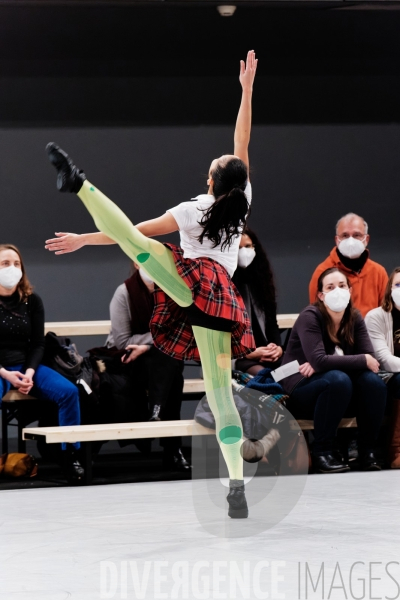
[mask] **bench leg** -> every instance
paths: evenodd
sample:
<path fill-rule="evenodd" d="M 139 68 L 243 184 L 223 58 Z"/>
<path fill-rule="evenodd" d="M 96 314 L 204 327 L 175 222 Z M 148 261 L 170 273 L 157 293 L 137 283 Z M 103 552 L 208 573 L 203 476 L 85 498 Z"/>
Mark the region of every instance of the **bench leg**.
<path fill-rule="evenodd" d="M 24 424 L 22 420 L 20 415 L 18 415 L 18 428 L 17 426 L 18 434 L 18 452 L 21 453 L 26 453 L 26 443 L 24 439 L 23 441 L 22 435 L 22 431 L 24 427 Z"/>
<path fill-rule="evenodd" d="M 85 442 L 81 444 L 83 451 L 83 464 L 85 472 L 84 479 L 84 484 L 89 486 L 92 482 L 93 475 L 92 462 L 92 442 Z"/>
<path fill-rule="evenodd" d="M 3 402 L 2 404 L 2 453 L 8 453 L 8 419 L 7 408 Z"/>

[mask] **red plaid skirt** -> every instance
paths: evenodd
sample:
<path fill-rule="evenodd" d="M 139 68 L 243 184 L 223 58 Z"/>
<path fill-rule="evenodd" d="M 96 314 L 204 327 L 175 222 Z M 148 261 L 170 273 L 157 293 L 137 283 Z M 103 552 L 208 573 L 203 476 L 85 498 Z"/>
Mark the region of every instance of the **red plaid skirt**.
<path fill-rule="evenodd" d="M 233 322 L 232 327 L 232 358 L 243 358 L 255 349 L 255 344 L 250 322 L 243 300 L 225 268 L 217 262 L 207 257 L 195 259 L 184 259 L 182 249 L 171 244 L 164 244 L 172 251 L 177 269 L 179 274 L 192 291 L 193 299 L 195 306 L 208 315 L 223 318 Z M 162 290 L 156 286 L 154 294 L 154 307 L 150 327 L 155 346 L 163 352 L 175 358 L 182 360 L 200 360 L 199 354 L 191 326 L 184 310 L 178 305 Z"/>

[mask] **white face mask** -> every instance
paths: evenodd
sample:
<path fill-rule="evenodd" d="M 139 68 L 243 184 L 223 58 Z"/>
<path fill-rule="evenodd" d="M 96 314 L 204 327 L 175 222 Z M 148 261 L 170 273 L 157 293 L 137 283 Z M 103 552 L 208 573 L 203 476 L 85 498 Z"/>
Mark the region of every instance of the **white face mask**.
<path fill-rule="evenodd" d="M 14 266 L 10 266 L 2 269 L 0 269 L 0 285 L 7 289 L 12 289 L 18 284 L 22 277 L 22 270 Z"/>
<path fill-rule="evenodd" d="M 350 237 L 341 241 L 338 246 L 339 251 L 345 256 L 351 259 L 359 258 L 364 251 L 366 246 L 365 243 L 352 237 Z"/>
<path fill-rule="evenodd" d="M 341 312 L 345 310 L 349 303 L 350 299 L 350 291 L 347 289 L 337 287 L 329 292 L 324 292 L 325 298 L 325 303 L 332 311 L 337 312 Z"/>
<path fill-rule="evenodd" d="M 391 289 L 391 296 L 396 306 L 400 306 L 400 288 L 396 288 L 398 287 Z"/>
<path fill-rule="evenodd" d="M 154 286 L 154 281 L 150 278 L 144 270 L 140 268 L 139 271 L 140 276 L 142 280 L 146 285 L 150 285 L 153 284 Z"/>
<path fill-rule="evenodd" d="M 256 254 L 254 248 L 249 248 L 243 247 L 239 249 L 238 258 L 238 266 L 242 268 L 246 268 L 247 267 L 251 264 L 254 259 Z"/>

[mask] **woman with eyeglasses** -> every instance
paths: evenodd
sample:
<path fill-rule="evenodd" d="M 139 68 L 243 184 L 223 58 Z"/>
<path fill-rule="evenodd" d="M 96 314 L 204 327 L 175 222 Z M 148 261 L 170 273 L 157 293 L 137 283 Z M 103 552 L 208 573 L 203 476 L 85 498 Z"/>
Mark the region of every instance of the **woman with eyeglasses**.
<path fill-rule="evenodd" d="M 374 452 L 374 448 L 384 415 L 387 391 L 385 384 L 378 375 L 379 363 L 373 355 L 374 350 L 363 319 L 358 310 L 354 309 L 351 302 L 351 287 L 346 275 L 334 267 L 324 271 L 318 278 L 317 301 L 301 312 L 292 331 L 284 358 L 283 365 L 296 360 L 300 363 L 300 372 L 283 379 L 283 387 L 290 396 L 288 408 L 296 418 L 312 418 L 314 423 L 313 466 L 315 471 L 325 473 L 349 471 L 349 467 L 333 448 L 338 425 L 352 402 L 352 414 L 357 416 L 360 466 L 362 470 L 380 470 Z"/>
<path fill-rule="evenodd" d="M 388 394 L 391 405 L 390 431 L 388 453 L 388 458 L 391 468 L 400 468 L 400 267 L 396 267 L 390 275 L 381 307 L 372 310 L 366 315 L 365 322 L 378 360 L 382 369 L 395 374 L 388 380 Z"/>

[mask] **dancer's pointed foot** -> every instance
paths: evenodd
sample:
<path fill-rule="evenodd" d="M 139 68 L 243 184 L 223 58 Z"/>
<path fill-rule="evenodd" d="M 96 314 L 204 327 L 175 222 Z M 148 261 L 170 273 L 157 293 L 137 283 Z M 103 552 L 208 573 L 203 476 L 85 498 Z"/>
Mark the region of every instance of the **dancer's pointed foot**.
<path fill-rule="evenodd" d="M 86 179 L 85 174 L 76 167 L 66 152 L 57 146 L 53 141 L 46 145 L 46 151 L 50 161 L 55 167 L 58 173 L 57 178 L 57 189 L 62 192 L 67 192 L 78 193 Z"/>
<path fill-rule="evenodd" d="M 230 490 L 227 499 L 229 506 L 228 516 L 232 518 L 247 518 L 249 513 L 245 495 L 244 480 L 230 480 Z"/>

